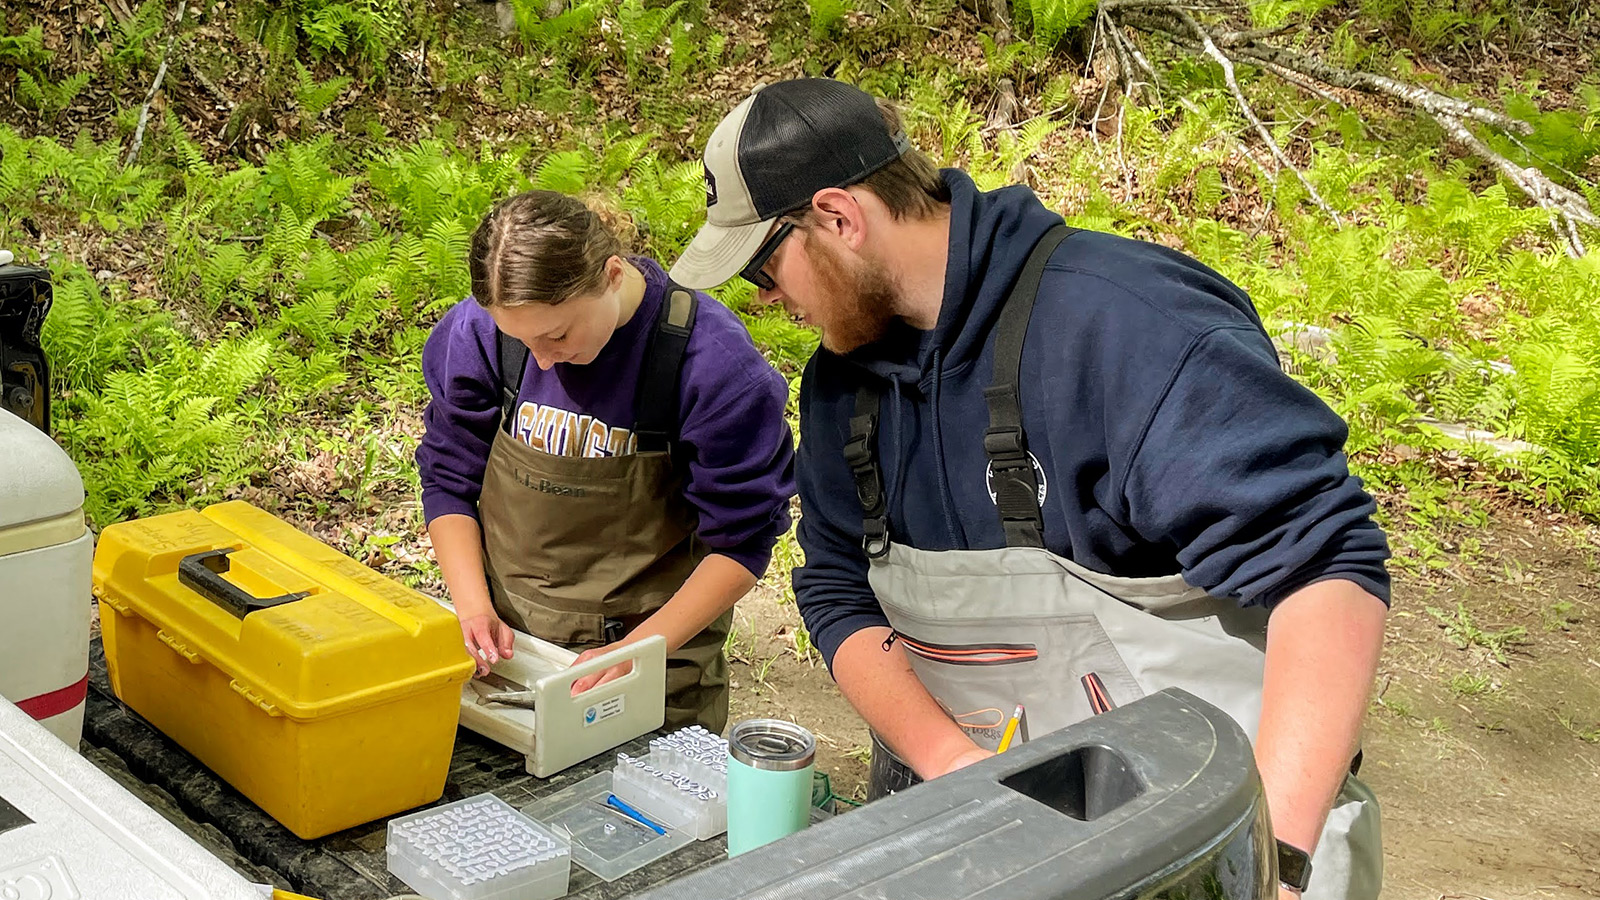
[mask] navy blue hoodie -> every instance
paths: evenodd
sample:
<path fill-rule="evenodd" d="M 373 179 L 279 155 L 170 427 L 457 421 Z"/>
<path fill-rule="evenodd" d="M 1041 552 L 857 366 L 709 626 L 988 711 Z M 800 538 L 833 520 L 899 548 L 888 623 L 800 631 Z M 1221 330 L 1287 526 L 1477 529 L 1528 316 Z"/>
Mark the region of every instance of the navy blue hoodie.
<path fill-rule="evenodd" d="M 1309 390 L 1285 375 L 1248 295 L 1221 275 L 1175 250 L 1102 233 L 1078 232 L 1061 244 L 1045 269 L 1024 348 L 1020 388 L 1025 436 L 1045 475 L 1045 547 L 1096 571 L 1130 577 L 1181 574 L 1214 596 L 1270 606 L 1311 582 L 1343 577 L 1388 602 L 1387 541 L 1371 516 L 1376 504 L 1346 467 L 1344 422 Z M 949 254 L 940 317 L 931 333 L 898 324 L 881 340 L 843 357 L 820 349 L 810 360 L 802 381 L 798 481 L 802 510 L 798 535 L 807 563 L 793 574 L 799 608 L 812 639 L 829 664 L 842 640 L 864 627 L 887 624 L 866 578 L 861 509 L 843 452 L 858 386 L 872 378 L 884 388 L 878 439 L 892 540 L 929 551 L 1004 547 L 1000 518 L 987 487 L 983 437 L 989 421 L 983 391 L 992 381 L 994 329 L 1003 300 L 1037 239 L 1062 220 L 1020 185 L 982 194 L 959 170 L 944 171 L 952 193 Z"/>

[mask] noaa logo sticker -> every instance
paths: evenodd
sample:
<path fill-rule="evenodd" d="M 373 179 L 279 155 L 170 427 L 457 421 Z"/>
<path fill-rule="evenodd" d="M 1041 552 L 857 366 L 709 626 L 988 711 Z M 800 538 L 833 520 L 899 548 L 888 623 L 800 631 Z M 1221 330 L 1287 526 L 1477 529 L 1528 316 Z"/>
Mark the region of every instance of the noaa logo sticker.
<path fill-rule="evenodd" d="M 1047 494 L 1048 488 L 1046 476 L 1039 462 L 1031 451 L 1027 455 L 1032 465 L 1038 486 L 1037 501 L 1040 506 L 1044 504 Z M 986 467 L 985 480 L 986 486 L 991 502 L 997 503 L 997 494 L 993 484 L 993 463 L 991 460 Z"/>
<path fill-rule="evenodd" d="M 590 707 L 585 710 L 584 719 L 586 724 L 591 724 L 595 722 L 597 717 L 597 709 L 594 707 Z"/>

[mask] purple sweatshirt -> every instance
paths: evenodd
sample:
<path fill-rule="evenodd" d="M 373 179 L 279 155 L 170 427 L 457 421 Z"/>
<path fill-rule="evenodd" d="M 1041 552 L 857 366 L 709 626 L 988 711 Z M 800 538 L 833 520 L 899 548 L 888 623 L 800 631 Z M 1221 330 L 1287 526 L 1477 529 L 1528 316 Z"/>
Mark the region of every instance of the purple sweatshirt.
<path fill-rule="evenodd" d="M 788 394 L 786 380 L 762 357 L 737 315 L 702 293 L 697 318 L 685 355 L 680 379 L 680 440 L 689 462 L 685 496 L 698 515 L 697 534 L 711 550 L 736 560 L 758 577 L 766 571 L 774 544 L 789 526 L 789 501 L 795 490 L 793 436 L 784 415 Z M 497 329 L 488 313 L 470 296 L 450 309 L 433 330 L 423 350 L 423 371 L 432 399 L 424 415 L 426 431 L 416 452 L 426 521 L 452 512 L 477 517 L 477 503 L 500 412 Z M 635 315 L 615 332 L 596 359 L 588 365 L 558 364 L 546 372 L 530 361 L 519 393 L 514 436 L 550 452 L 565 454 L 570 441 L 583 441 L 583 456 L 609 456 L 631 447 L 635 395 L 646 344 L 666 293 L 667 275 L 656 262 L 643 258 L 631 258 L 646 280 L 645 294 Z"/>

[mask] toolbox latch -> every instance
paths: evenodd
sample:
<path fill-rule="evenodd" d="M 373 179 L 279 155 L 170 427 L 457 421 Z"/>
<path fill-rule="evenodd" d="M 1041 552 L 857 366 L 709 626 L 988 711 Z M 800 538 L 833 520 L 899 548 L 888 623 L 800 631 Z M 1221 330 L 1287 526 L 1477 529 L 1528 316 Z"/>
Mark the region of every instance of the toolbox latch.
<path fill-rule="evenodd" d="M 190 663 L 198 663 L 202 661 L 198 653 L 188 648 L 185 644 L 166 632 L 157 630 L 156 638 Z"/>
<path fill-rule="evenodd" d="M 228 687 L 271 716 L 277 716 L 282 715 L 277 706 L 268 701 L 264 695 L 252 689 L 247 685 L 235 679 L 230 681 Z"/>
<path fill-rule="evenodd" d="M 309 596 L 309 592 L 292 593 L 270 598 L 257 597 L 222 577 L 231 569 L 230 548 L 192 554 L 182 559 L 178 568 L 178 581 L 242 620 L 249 613 L 296 601 Z"/>

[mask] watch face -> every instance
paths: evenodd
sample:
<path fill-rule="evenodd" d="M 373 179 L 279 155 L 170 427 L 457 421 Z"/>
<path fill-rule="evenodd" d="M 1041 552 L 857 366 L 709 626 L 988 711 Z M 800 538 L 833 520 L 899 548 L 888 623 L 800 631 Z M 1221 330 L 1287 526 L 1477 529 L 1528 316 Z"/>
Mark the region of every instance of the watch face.
<path fill-rule="evenodd" d="M 1310 859 L 1304 851 L 1278 840 L 1278 859 L 1279 879 L 1281 883 L 1302 892 L 1308 883 L 1311 867 Z"/>

